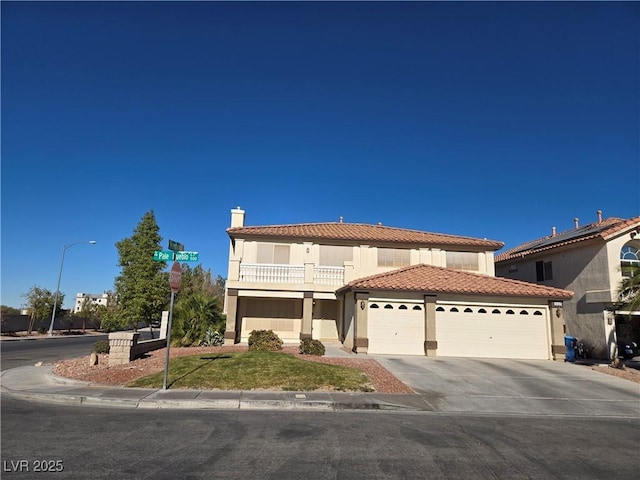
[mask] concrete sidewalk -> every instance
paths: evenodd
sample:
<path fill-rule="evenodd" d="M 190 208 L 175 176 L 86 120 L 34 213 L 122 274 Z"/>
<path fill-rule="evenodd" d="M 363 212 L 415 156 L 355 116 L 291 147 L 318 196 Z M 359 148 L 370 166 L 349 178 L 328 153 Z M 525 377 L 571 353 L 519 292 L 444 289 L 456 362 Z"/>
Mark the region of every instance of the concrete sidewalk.
<path fill-rule="evenodd" d="M 126 388 L 101 385 L 63 378 L 53 375 L 51 366 L 24 366 L 2 372 L 0 379 L 0 390 L 9 395 L 29 400 L 53 402 L 74 405 L 85 405 L 111 407 L 187 409 L 285 409 L 308 410 L 403 410 L 428 411 L 433 410 L 424 400 L 422 395 L 405 394 L 401 395 L 366 393 L 316 392 L 230 391 Z"/>

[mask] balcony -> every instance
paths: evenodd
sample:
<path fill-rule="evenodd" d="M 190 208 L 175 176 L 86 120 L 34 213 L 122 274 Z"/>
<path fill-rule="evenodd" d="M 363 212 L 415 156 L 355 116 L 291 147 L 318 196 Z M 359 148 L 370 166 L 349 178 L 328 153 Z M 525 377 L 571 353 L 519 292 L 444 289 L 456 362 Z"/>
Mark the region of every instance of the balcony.
<path fill-rule="evenodd" d="M 240 267 L 239 281 L 249 283 L 305 284 L 305 265 L 249 264 L 242 263 Z M 344 267 L 313 266 L 313 284 L 319 285 L 340 286 L 344 284 Z"/>

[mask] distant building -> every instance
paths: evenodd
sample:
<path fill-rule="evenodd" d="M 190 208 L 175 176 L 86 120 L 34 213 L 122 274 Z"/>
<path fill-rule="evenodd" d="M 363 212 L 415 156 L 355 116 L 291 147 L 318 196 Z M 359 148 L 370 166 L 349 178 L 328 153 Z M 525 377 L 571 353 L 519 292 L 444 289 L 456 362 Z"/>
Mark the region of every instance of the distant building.
<path fill-rule="evenodd" d="M 93 305 L 102 305 L 107 306 L 109 298 L 109 294 L 105 293 L 101 294 L 83 293 L 77 293 L 76 298 L 75 304 L 73 308 L 73 313 L 77 313 L 80 312 L 85 301 L 89 299 Z"/>

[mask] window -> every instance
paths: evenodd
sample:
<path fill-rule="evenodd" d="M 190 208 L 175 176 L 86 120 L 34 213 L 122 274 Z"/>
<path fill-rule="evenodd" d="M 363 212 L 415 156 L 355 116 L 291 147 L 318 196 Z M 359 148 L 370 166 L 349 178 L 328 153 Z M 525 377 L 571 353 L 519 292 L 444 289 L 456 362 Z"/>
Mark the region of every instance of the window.
<path fill-rule="evenodd" d="M 257 263 L 262 264 L 277 264 L 288 265 L 290 262 L 289 258 L 290 252 L 290 246 L 288 245 L 265 243 L 258 243 L 257 248 Z"/>
<path fill-rule="evenodd" d="M 523 311 L 520 311 L 520 315 L 526 315 L 530 314 L 525 310 L 521 310 Z"/>
<path fill-rule="evenodd" d="M 372 309 L 377 309 L 380 307 L 376 304 L 371 304 L 370 307 Z"/>
<path fill-rule="evenodd" d="M 393 309 L 393 306 L 389 304 L 386 304 L 384 308 L 387 309 Z"/>
<path fill-rule="evenodd" d="M 552 265 L 551 261 L 544 262 L 539 260 L 536 264 L 536 277 L 537 281 L 544 281 L 553 279 L 552 270 Z"/>
<path fill-rule="evenodd" d="M 407 310 L 407 306 L 405 305 L 400 305 L 399 309 L 406 310 Z"/>
<path fill-rule="evenodd" d="M 633 276 L 633 272 L 634 268 L 640 267 L 640 250 L 635 246 L 631 244 L 627 244 L 622 247 L 620 254 L 621 269 L 623 277 L 629 277 Z"/>
<path fill-rule="evenodd" d="M 353 247 L 347 246 L 341 246 L 319 245 L 319 251 L 320 255 L 319 260 L 319 265 L 326 266 L 336 266 L 343 267 L 345 261 L 353 261 Z"/>
<path fill-rule="evenodd" d="M 537 316 L 541 316 L 542 314 L 542 312 L 541 312 L 537 310 L 536 310 L 533 315 Z"/>
<path fill-rule="evenodd" d="M 459 312 L 459 311 L 456 307 L 452 307 L 450 310 L 450 312 Z"/>
<path fill-rule="evenodd" d="M 499 309 L 494 309 L 493 311 L 492 309 L 492 314 L 499 314 L 501 313 Z"/>
<path fill-rule="evenodd" d="M 412 309 L 413 310 L 422 310 L 422 309 L 419 305 L 415 305 Z"/>
<path fill-rule="evenodd" d="M 470 308 L 465 308 L 464 313 L 473 313 L 472 309 Z"/>
<path fill-rule="evenodd" d="M 442 307 L 437 307 L 436 310 L 438 312 L 443 312 L 446 310 Z"/>
<path fill-rule="evenodd" d="M 506 314 L 513 315 L 515 312 L 512 310 L 510 309 L 506 311 Z"/>
<path fill-rule="evenodd" d="M 479 270 L 478 261 L 478 252 L 446 252 L 446 267 L 458 270 L 466 270 L 477 271 Z"/>
<path fill-rule="evenodd" d="M 410 265 L 410 250 L 405 249 L 383 248 L 378 248 L 378 266 L 383 267 L 401 267 Z"/>
<path fill-rule="evenodd" d="M 482 308 L 478 310 L 478 313 L 486 314 L 488 312 L 483 308 Z"/>

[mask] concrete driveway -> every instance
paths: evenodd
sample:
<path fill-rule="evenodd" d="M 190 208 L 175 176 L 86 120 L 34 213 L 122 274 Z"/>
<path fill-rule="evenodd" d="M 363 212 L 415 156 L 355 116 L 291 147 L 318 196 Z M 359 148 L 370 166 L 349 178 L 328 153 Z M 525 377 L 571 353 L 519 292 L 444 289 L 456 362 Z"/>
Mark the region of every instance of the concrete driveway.
<path fill-rule="evenodd" d="M 595 371 L 585 366 L 562 362 L 529 360 L 483 359 L 371 355 L 415 391 L 422 394 L 434 411 L 467 413 L 543 415 L 603 416 L 640 418 L 640 384 Z"/>

